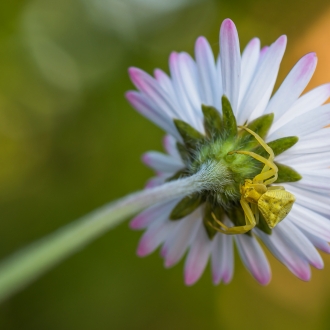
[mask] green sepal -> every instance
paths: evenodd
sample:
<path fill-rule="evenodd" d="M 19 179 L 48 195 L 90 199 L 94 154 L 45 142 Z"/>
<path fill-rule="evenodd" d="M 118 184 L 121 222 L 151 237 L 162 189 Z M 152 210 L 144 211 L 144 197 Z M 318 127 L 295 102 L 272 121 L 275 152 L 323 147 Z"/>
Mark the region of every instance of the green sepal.
<path fill-rule="evenodd" d="M 255 226 L 265 233 L 269 235 L 273 234 L 272 233 L 272 229 L 269 227 L 261 213 L 260 211 L 259 214 L 259 223 Z"/>
<path fill-rule="evenodd" d="M 273 112 L 259 117 L 252 121 L 247 127 L 256 133 L 262 138 L 264 139 L 266 136 L 273 122 L 274 116 Z M 249 134 L 250 135 L 251 134 L 245 131 L 245 134 Z"/>
<path fill-rule="evenodd" d="M 212 215 L 213 212 L 214 214 L 218 220 L 223 221 L 223 218 L 224 214 L 223 210 L 220 206 L 214 209 L 214 210 L 209 202 L 206 202 L 203 220 L 203 224 L 207 233 L 209 238 L 212 240 L 217 232 L 214 228 L 211 227 L 209 223 L 213 224 L 214 226 L 218 226 L 215 221 Z"/>
<path fill-rule="evenodd" d="M 279 139 L 269 142 L 268 145 L 269 146 L 271 147 L 275 155 L 276 156 L 282 153 L 297 143 L 299 139 L 297 136 L 289 136 L 287 137 L 279 138 Z"/>
<path fill-rule="evenodd" d="M 246 225 L 245 217 L 244 212 L 241 206 L 240 205 L 233 208 L 229 211 L 227 213 L 228 216 L 235 226 L 242 226 Z M 246 234 L 250 236 L 252 236 L 251 230 L 244 234 Z"/>
<path fill-rule="evenodd" d="M 280 164 L 276 162 L 275 163 L 278 168 L 278 178 L 276 181 L 276 183 L 295 182 L 298 181 L 303 178 L 302 177 L 299 173 L 292 168 L 286 165 Z"/>
<path fill-rule="evenodd" d="M 186 175 L 186 170 L 185 169 L 177 171 L 174 175 L 170 177 L 165 180 L 167 182 L 174 181 L 178 179 L 186 176 L 187 174 Z"/>
<path fill-rule="evenodd" d="M 205 130 L 208 136 L 211 137 L 214 135 L 220 134 L 222 130 L 222 120 L 221 115 L 217 109 L 211 106 L 208 106 L 203 104 L 202 106 L 202 110 L 204 117 L 204 124 Z"/>
<path fill-rule="evenodd" d="M 227 97 L 224 94 L 222 97 L 222 103 L 223 123 L 223 129 L 225 136 L 225 138 L 231 137 L 235 137 L 237 133 L 237 125 L 235 116 L 234 116 L 232 108 L 230 102 Z"/>
<path fill-rule="evenodd" d="M 202 202 L 202 198 L 200 194 L 199 193 L 195 193 L 193 194 L 185 197 L 179 202 L 177 204 L 174 208 L 169 216 L 170 220 L 179 220 L 183 218 L 193 212 Z"/>
<path fill-rule="evenodd" d="M 256 133 L 262 138 L 264 139 L 266 136 L 273 122 L 274 116 L 273 112 L 259 117 L 252 121 L 247 127 Z M 242 137 L 248 137 L 250 138 L 250 142 L 244 147 L 247 149 L 249 149 L 259 145 L 258 141 L 248 132 L 246 130 L 242 129 L 238 134 Z"/>
<path fill-rule="evenodd" d="M 178 151 L 181 157 L 181 158 L 185 165 L 189 164 L 190 160 L 190 155 L 188 151 L 185 146 L 178 142 L 177 141 L 176 146 Z"/>
<path fill-rule="evenodd" d="M 194 128 L 187 123 L 183 121 L 178 119 L 173 119 L 174 123 L 186 146 L 190 149 L 196 149 L 196 146 L 203 142 L 205 139 L 204 135 L 202 134 Z"/>
<path fill-rule="evenodd" d="M 298 142 L 299 138 L 295 136 L 287 136 L 289 137 L 285 137 L 274 140 L 266 144 L 273 149 L 273 151 L 275 156 L 276 156 L 282 153 L 290 148 Z M 268 157 L 268 154 L 263 147 L 259 145 L 254 151 L 255 152 L 260 155 L 264 157 Z"/>

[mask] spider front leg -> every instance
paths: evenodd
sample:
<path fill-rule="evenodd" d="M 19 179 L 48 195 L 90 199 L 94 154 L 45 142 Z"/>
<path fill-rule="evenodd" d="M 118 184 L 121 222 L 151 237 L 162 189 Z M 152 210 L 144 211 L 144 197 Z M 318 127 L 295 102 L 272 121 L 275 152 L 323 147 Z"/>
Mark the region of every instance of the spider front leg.
<path fill-rule="evenodd" d="M 271 184 L 277 180 L 278 176 L 278 169 L 276 165 L 274 163 L 267 159 L 253 152 L 247 151 L 237 150 L 239 151 L 233 151 L 227 154 L 231 154 L 235 153 L 248 155 L 265 164 L 265 166 L 267 166 L 270 168 L 266 171 L 262 172 L 256 176 L 253 180 L 254 183 L 264 183 L 262 184 L 267 185 Z"/>
<path fill-rule="evenodd" d="M 255 137 L 255 138 L 259 143 L 266 151 L 269 155 L 269 158 L 267 159 L 253 152 L 240 150 L 236 151 L 232 151 L 227 154 L 230 155 L 235 153 L 248 155 L 265 164 L 260 174 L 256 176 L 253 180 L 254 183 L 262 183 L 268 185 L 276 181 L 278 176 L 278 170 L 277 166 L 273 162 L 275 156 L 273 151 L 260 136 L 247 127 L 241 126 L 237 126 L 245 130 Z"/>
<path fill-rule="evenodd" d="M 243 126 L 237 126 L 240 128 L 245 130 L 255 137 L 255 138 L 259 143 L 265 150 L 269 155 L 268 161 L 273 162 L 275 156 L 273 151 L 261 137 L 256 133 L 247 127 Z M 261 173 L 265 172 L 269 170 L 269 167 L 266 163 L 264 167 L 261 172 Z"/>
<path fill-rule="evenodd" d="M 245 130 L 255 137 L 255 138 L 259 143 L 266 151 L 269 155 L 270 156 L 268 160 L 273 161 L 275 157 L 273 150 L 269 147 L 263 139 L 256 133 L 247 127 L 243 126 L 237 126 L 240 128 Z"/>
<path fill-rule="evenodd" d="M 240 226 L 238 226 L 228 227 L 215 217 L 215 216 L 212 212 L 212 216 L 215 221 L 220 227 L 215 227 L 212 223 L 208 223 L 212 228 L 224 234 L 230 235 L 239 234 L 243 234 L 251 230 L 255 227 L 256 223 L 256 220 L 252 211 L 248 203 L 243 199 L 241 199 L 240 202 L 243 209 L 245 215 L 246 225 Z"/>

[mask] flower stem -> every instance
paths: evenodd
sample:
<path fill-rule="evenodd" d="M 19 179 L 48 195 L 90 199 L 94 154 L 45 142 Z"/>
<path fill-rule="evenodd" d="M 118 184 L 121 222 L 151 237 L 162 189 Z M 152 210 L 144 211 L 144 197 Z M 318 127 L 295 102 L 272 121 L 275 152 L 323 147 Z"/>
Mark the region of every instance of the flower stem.
<path fill-rule="evenodd" d="M 44 273 L 65 259 L 81 249 L 110 229 L 114 227 L 130 216 L 142 210 L 147 207 L 159 202 L 163 202 L 195 192 L 205 188 L 205 172 L 202 171 L 189 177 L 166 183 L 158 187 L 137 192 L 104 206 L 69 224 L 12 255 L 0 264 L 0 301 L 4 300 L 27 285 L 35 280 Z"/>

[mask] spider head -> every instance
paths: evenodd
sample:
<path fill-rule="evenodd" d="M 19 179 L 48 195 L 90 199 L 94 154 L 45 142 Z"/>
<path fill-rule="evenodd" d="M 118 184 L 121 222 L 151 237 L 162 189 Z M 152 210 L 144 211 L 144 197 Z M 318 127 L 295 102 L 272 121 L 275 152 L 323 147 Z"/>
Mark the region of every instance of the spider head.
<path fill-rule="evenodd" d="M 267 187 L 263 184 L 257 184 L 253 183 L 253 181 L 249 179 L 246 179 L 243 185 L 242 185 L 240 189 L 242 198 L 248 202 L 251 203 L 257 204 L 261 196 L 267 191 Z"/>

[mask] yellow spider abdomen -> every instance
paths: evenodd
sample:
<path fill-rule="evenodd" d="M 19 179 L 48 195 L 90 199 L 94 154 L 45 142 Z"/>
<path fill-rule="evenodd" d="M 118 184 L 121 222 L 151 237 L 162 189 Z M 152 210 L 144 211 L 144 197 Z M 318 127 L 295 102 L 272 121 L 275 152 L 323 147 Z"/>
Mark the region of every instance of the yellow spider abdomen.
<path fill-rule="evenodd" d="M 277 224 L 285 218 L 290 211 L 295 201 L 295 196 L 286 190 L 282 190 L 269 190 L 262 195 L 258 201 L 258 207 L 265 220 L 270 228 L 274 228 Z"/>

